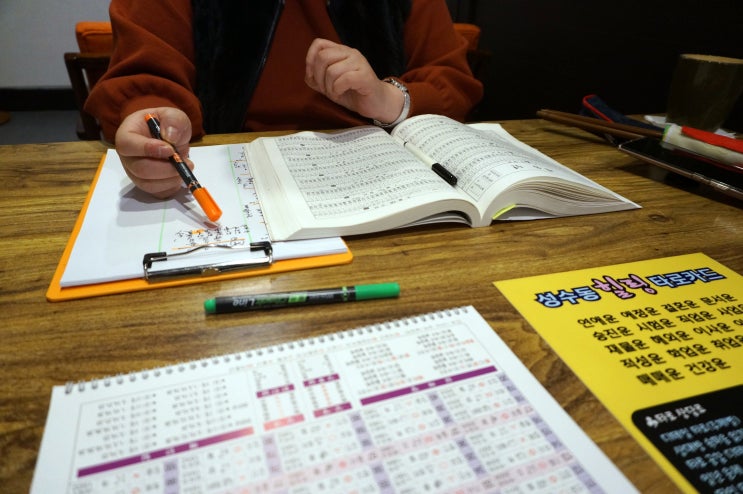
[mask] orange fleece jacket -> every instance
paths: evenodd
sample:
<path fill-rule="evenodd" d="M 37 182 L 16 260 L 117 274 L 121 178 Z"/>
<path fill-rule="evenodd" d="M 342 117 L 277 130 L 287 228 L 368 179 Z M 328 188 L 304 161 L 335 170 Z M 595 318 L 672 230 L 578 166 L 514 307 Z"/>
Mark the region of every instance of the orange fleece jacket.
<path fill-rule="evenodd" d="M 132 112 L 149 107 L 168 106 L 180 108 L 188 114 L 192 122 L 194 140 L 204 135 L 200 104 L 194 92 L 194 51 L 191 24 L 190 0 L 159 0 L 155 2 L 113 1 L 110 6 L 111 21 L 114 28 L 115 46 L 109 70 L 93 89 L 85 108 L 99 120 L 105 138 L 112 142 L 120 122 Z M 336 104 L 304 84 L 304 60 L 311 41 L 319 37 L 341 42 L 326 11 L 326 0 L 287 0 L 265 65 L 246 113 L 244 131 L 342 128 L 370 123 L 367 119 Z M 437 112 L 462 121 L 483 96 L 482 84 L 473 77 L 466 60 L 467 43 L 454 29 L 445 0 L 413 0 L 411 12 L 404 28 L 404 47 L 407 60 L 407 71 L 399 77 L 408 86 L 411 99 L 411 115 Z"/>

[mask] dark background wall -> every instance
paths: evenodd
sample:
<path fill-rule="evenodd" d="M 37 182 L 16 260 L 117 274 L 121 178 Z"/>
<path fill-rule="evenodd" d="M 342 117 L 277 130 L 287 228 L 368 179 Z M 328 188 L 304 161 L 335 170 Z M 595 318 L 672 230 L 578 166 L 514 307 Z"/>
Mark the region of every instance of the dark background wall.
<path fill-rule="evenodd" d="M 627 114 L 664 113 L 670 80 L 678 55 L 682 53 L 704 53 L 743 58 L 743 0 L 624 0 L 613 2 L 595 0 L 447 0 L 454 21 L 475 23 L 483 29 L 480 46 L 492 54 L 487 66 L 485 96 L 478 119 L 489 120 L 534 117 L 537 110 L 543 108 L 577 112 L 583 95 L 596 93 L 617 110 Z M 725 126 L 743 132 L 743 96 Z"/>

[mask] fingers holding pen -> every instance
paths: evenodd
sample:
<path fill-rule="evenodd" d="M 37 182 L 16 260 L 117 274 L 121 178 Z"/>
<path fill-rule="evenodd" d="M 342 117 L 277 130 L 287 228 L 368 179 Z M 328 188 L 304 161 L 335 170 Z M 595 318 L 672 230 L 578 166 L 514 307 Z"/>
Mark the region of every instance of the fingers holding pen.
<path fill-rule="evenodd" d="M 189 167 L 193 170 L 193 164 L 187 157 L 191 132 L 191 124 L 185 113 L 174 108 L 153 108 L 135 112 L 125 118 L 117 131 L 115 144 L 118 153 L 127 174 L 137 187 L 159 198 L 171 197 L 183 187 L 183 181 L 167 159 L 177 150 Z M 148 114 L 158 115 L 162 139 L 153 138 L 145 117 Z"/>

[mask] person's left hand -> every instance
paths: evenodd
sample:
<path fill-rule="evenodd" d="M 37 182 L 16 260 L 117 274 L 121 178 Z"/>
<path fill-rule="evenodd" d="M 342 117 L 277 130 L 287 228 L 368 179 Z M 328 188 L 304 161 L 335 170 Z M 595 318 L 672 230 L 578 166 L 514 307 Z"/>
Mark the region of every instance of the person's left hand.
<path fill-rule="evenodd" d="M 305 81 L 309 87 L 323 94 L 331 100 L 365 117 L 383 122 L 393 122 L 401 113 L 405 97 L 400 90 L 378 78 L 364 56 L 356 49 L 320 38 L 314 40 L 309 49 L 306 58 Z"/>

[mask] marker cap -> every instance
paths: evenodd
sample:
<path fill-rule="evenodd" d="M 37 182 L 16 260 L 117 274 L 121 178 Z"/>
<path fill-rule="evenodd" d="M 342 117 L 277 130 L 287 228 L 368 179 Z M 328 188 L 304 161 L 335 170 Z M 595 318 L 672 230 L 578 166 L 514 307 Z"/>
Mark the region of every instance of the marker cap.
<path fill-rule="evenodd" d="M 208 218 L 212 221 L 216 221 L 222 216 L 222 211 L 205 188 L 201 187 L 193 191 L 193 195 L 204 211 Z"/>
<path fill-rule="evenodd" d="M 205 300 L 204 305 L 205 312 L 209 314 L 213 314 L 216 313 L 216 299 L 212 298 L 211 299 Z"/>
<path fill-rule="evenodd" d="M 400 288 L 399 284 L 395 282 L 387 283 L 361 285 L 355 285 L 355 296 L 356 300 L 363 300 L 385 298 L 391 298 L 399 296 L 400 292 Z"/>

